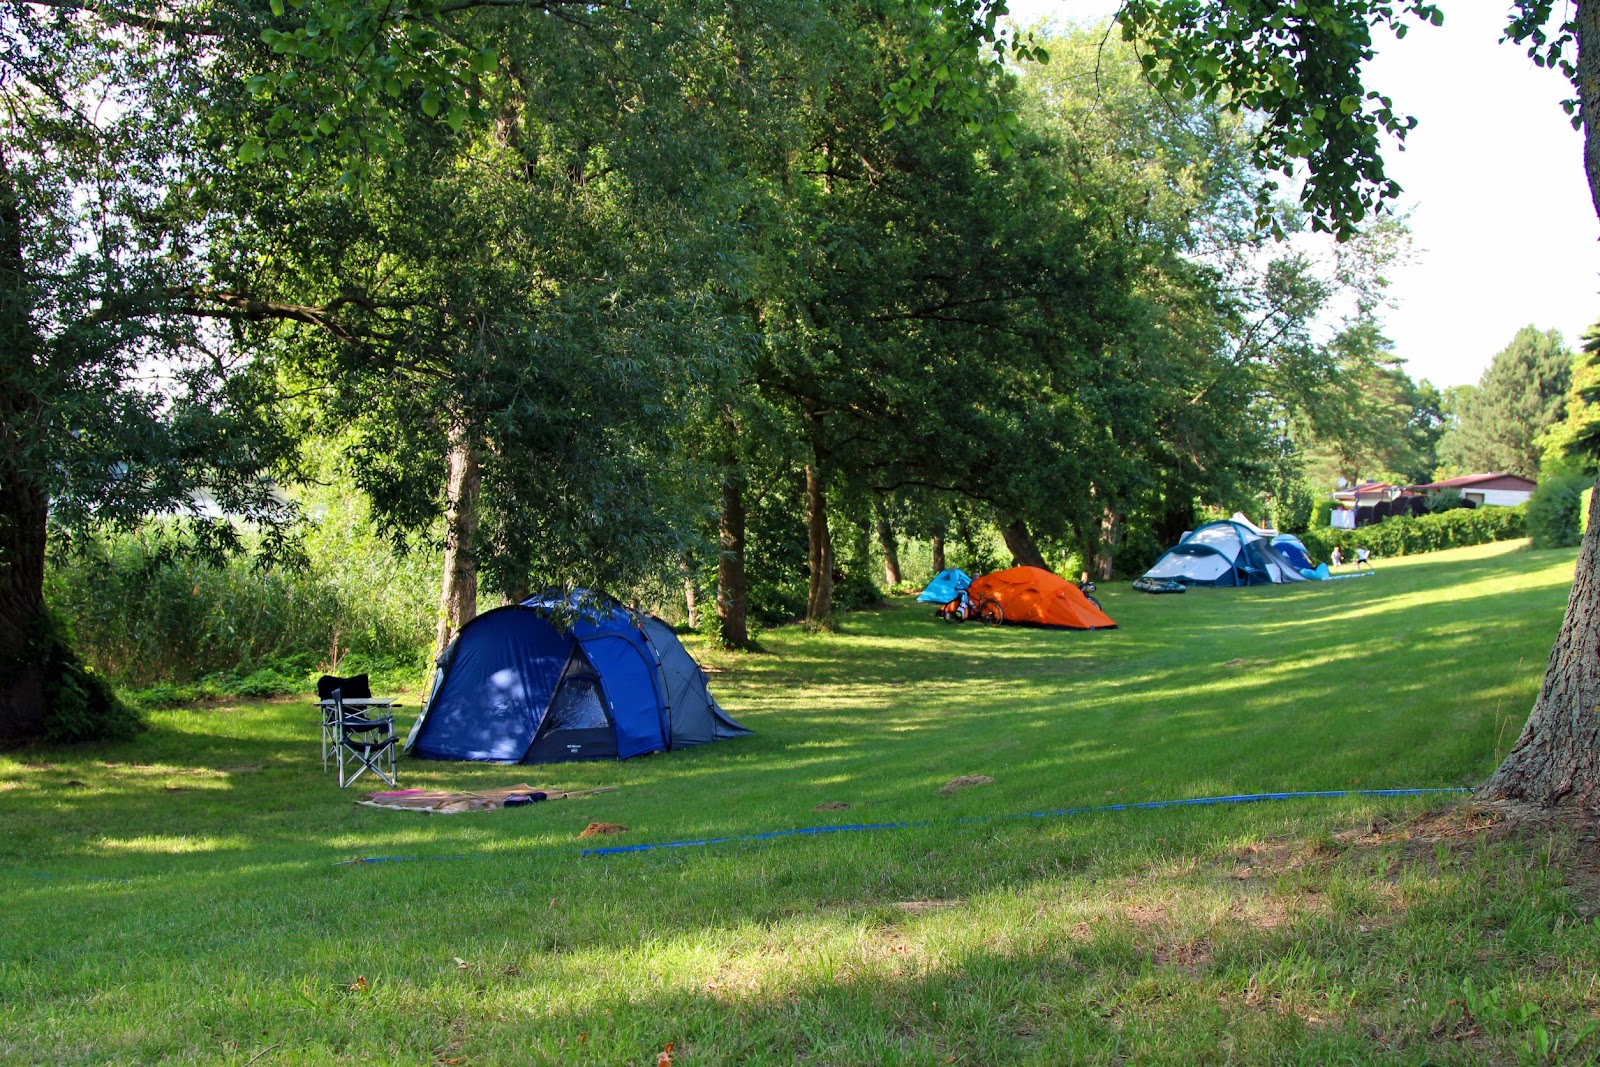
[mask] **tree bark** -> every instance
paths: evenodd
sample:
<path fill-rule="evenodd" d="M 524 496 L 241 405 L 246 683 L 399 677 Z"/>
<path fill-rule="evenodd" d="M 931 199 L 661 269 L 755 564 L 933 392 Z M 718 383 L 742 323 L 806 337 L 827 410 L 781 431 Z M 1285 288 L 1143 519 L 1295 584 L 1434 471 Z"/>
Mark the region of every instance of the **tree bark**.
<path fill-rule="evenodd" d="M 697 629 L 699 625 L 698 596 L 693 574 L 686 560 L 684 568 L 683 586 L 687 617 L 687 623 L 691 629 Z"/>
<path fill-rule="evenodd" d="M 48 495 L 21 467 L 23 439 L 39 419 L 39 398 L 29 385 L 39 341 L 34 324 L 23 255 L 21 211 L 5 153 L 0 150 L 0 744 L 10 744 L 41 736 L 47 717 L 44 656 L 35 643 L 42 631 L 43 583 L 47 528 Z"/>
<path fill-rule="evenodd" d="M 1115 553 L 1121 538 L 1124 516 L 1119 512 L 1108 506 L 1103 511 L 1100 523 L 1099 534 L 1091 572 L 1097 580 L 1110 580 L 1114 575 Z"/>
<path fill-rule="evenodd" d="M 817 464 L 813 463 L 805 467 L 808 532 L 808 553 L 809 583 L 806 621 L 813 625 L 824 625 L 830 620 L 832 612 L 833 550 L 828 526 L 824 477 Z"/>
<path fill-rule="evenodd" d="M 13 464 L 0 459 L 0 745 L 8 745 L 42 736 L 47 716 L 44 653 L 36 646 L 43 629 L 43 587 L 47 501 L 44 494 L 28 481 L 16 476 Z"/>
<path fill-rule="evenodd" d="M 1026 566 L 1049 570 L 1041 553 L 1033 541 L 1024 520 L 1019 518 L 1014 520 L 1003 528 L 1002 534 L 1015 566 Z"/>
<path fill-rule="evenodd" d="M 945 550 L 945 540 L 942 534 L 935 534 L 932 538 L 932 566 L 935 574 L 947 569 Z"/>
<path fill-rule="evenodd" d="M 748 647 L 747 604 L 748 589 L 745 568 L 746 515 L 742 492 L 742 476 L 736 464 L 731 463 L 725 468 L 722 485 L 722 509 L 719 526 L 718 590 L 716 608 L 718 616 L 721 643 L 724 648 L 737 649 Z"/>
<path fill-rule="evenodd" d="M 1600 218 L 1600 4 L 1582 2 L 1574 5 L 1573 19 L 1577 46 L 1576 78 L 1584 136 L 1584 163 L 1593 207 Z"/>
<path fill-rule="evenodd" d="M 879 544 L 884 556 L 885 576 L 888 589 L 892 589 L 902 581 L 902 574 L 898 551 L 898 544 L 895 531 L 887 519 L 880 515 L 876 520 L 876 533 Z"/>
<path fill-rule="evenodd" d="M 1600 489 L 1591 495 L 1588 527 L 1581 546 L 1564 621 L 1549 658 L 1541 689 L 1529 718 L 1515 746 L 1480 791 L 1485 797 L 1533 802 L 1544 806 L 1569 805 L 1592 810 L 1600 809 L 1600 657 L 1600 583 L 1595 572 L 1600 559 Z M 1578 3 L 1573 14 L 1577 45 L 1577 85 L 1584 136 L 1584 164 L 1595 212 L 1600 217 L 1600 3 Z"/>
<path fill-rule="evenodd" d="M 1529 718 L 1515 746 L 1481 790 L 1488 797 L 1534 802 L 1546 806 L 1568 803 L 1593 810 L 1600 801 L 1600 586 L 1595 569 L 1600 559 L 1600 491 L 1591 496 L 1588 529 L 1580 550 L 1564 623 L 1551 652 L 1541 689 Z"/>
<path fill-rule="evenodd" d="M 448 458 L 446 529 L 445 553 L 434 657 L 438 658 L 464 625 L 475 617 L 477 609 L 477 564 L 474 546 L 478 517 L 477 503 L 480 486 L 480 472 L 478 460 L 464 429 L 457 427 L 451 431 L 451 445 Z"/>

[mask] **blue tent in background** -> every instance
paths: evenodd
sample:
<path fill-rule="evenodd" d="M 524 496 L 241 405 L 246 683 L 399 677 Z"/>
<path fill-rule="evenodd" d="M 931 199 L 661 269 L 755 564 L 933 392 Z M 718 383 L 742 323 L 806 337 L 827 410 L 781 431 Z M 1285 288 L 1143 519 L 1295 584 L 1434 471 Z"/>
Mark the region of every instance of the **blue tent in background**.
<path fill-rule="evenodd" d="M 1203 525 L 1182 537 L 1179 543 L 1162 555 L 1142 578 L 1180 582 L 1187 586 L 1242 586 L 1304 581 L 1305 577 L 1270 542 L 1262 531 L 1239 520 L 1220 520 Z"/>
<path fill-rule="evenodd" d="M 1297 569 L 1303 571 L 1314 570 L 1314 565 L 1305 546 L 1298 537 L 1291 534 L 1280 534 L 1272 537 L 1270 544 L 1277 553 L 1282 556 Z"/>
<path fill-rule="evenodd" d="M 484 613 L 465 625 L 439 659 L 433 692 L 407 739 L 406 753 L 421 758 L 510 763 L 531 763 L 626 757 L 702 744 L 751 732 L 728 717 L 708 692 L 704 674 L 665 622 L 633 613 L 611 599 L 580 591 L 573 593 L 548 593 Z"/>
<path fill-rule="evenodd" d="M 916 599 L 920 602 L 944 604 L 957 598 L 971 583 L 971 578 L 958 568 L 948 568 L 938 573 L 926 586 Z"/>

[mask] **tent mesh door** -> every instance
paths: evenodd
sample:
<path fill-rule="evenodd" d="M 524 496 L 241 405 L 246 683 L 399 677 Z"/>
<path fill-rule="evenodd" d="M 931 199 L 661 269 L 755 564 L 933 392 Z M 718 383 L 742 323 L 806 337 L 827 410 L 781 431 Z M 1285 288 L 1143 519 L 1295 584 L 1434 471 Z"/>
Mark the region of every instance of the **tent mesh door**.
<path fill-rule="evenodd" d="M 606 702 L 599 677 L 579 647 L 575 644 L 536 737 L 523 762 L 528 763 L 613 758 L 617 755 L 615 731 L 606 709 Z"/>

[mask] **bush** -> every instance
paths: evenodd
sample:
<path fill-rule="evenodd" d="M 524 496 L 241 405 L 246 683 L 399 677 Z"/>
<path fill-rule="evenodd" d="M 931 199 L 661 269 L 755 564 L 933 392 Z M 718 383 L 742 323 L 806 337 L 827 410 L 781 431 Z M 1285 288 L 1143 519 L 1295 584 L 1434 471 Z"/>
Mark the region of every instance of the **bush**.
<path fill-rule="evenodd" d="M 402 556 L 374 534 L 363 508 L 339 506 L 307 522 L 305 569 L 261 568 L 243 557 L 216 566 L 197 559 L 173 558 L 167 533 L 158 522 L 137 533 L 105 535 L 47 574 L 46 597 L 56 612 L 72 620 L 75 650 L 102 675 L 121 687 L 197 687 L 206 695 L 266 695 L 303 691 L 319 665 L 366 657 L 409 662 L 422 669 L 431 648 L 437 611 L 437 559 L 431 552 Z"/>
<path fill-rule="evenodd" d="M 1488 507 L 1480 509 L 1460 509 L 1416 517 L 1394 517 L 1381 524 L 1350 530 L 1324 528 L 1307 532 L 1302 538 L 1315 557 L 1325 560 L 1336 545 L 1349 558 L 1353 558 L 1353 550 L 1359 546 L 1368 547 L 1375 556 L 1395 557 L 1518 538 L 1527 536 L 1527 505 L 1514 507 Z"/>
<path fill-rule="evenodd" d="M 1433 494 L 1428 497 L 1428 509 L 1430 513 L 1441 513 L 1466 507 L 1468 503 L 1457 488 L 1445 488 Z"/>
<path fill-rule="evenodd" d="M 1578 544 L 1582 536 L 1582 506 L 1584 490 L 1590 486 L 1590 479 L 1582 475 L 1569 475 L 1547 479 L 1539 483 L 1527 504 L 1527 529 L 1535 548 L 1569 547 Z"/>
<path fill-rule="evenodd" d="M 1331 497 L 1325 497 L 1316 501 L 1311 510 L 1310 522 L 1307 531 L 1315 531 L 1329 528 L 1331 524 L 1331 519 L 1335 504 Z"/>
<path fill-rule="evenodd" d="M 71 631 L 54 613 L 47 610 L 38 617 L 30 637 L 31 655 L 44 664 L 44 684 L 47 712 L 44 724 L 44 740 L 56 743 L 68 743 L 128 739 L 146 726 L 138 713 L 118 699 L 109 683 L 84 665 L 71 647 Z"/>

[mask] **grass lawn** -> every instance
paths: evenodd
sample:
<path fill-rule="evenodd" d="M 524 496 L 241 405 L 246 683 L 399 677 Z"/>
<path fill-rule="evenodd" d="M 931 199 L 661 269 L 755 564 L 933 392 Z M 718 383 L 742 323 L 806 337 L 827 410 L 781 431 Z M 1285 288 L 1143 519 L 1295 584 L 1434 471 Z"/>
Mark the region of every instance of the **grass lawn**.
<path fill-rule="evenodd" d="M 1081 633 L 945 625 L 908 602 L 847 619 L 841 633 L 769 632 L 766 655 L 706 655 L 720 701 L 756 735 L 713 746 L 619 763 L 510 768 L 401 761 L 402 787 L 618 786 L 617 791 L 489 814 L 437 816 L 359 808 L 319 767 L 317 715 L 308 700 L 156 712 L 152 730 L 130 744 L 0 755 L 0 1061 L 21 1063 L 412 1064 L 653 1064 L 670 1041 L 673 1064 L 1448 1063 L 1589 1062 L 1600 1053 L 1600 981 L 1593 842 L 1567 834 L 1495 835 L 1491 816 L 1453 799 L 1359 797 L 1032 817 L 1052 809 L 1240 793 L 1472 785 L 1485 777 L 1521 730 L 1563 613 L 1575 552 L 1533 552 L 1520 541 L 1382 562 L 1374 579 L 1157 597 L 1102 586 L 1117 631 Z M 746 838 L 623 855 L 581 856 L 577 834 L 592 820 L 629 826 L 604 845 Z M 916 823 L 902 828 L 750 839 L 763 831 L 862 823 Z M 960 774 L 995 780 L 946 796 L 939 787 Z"/>

